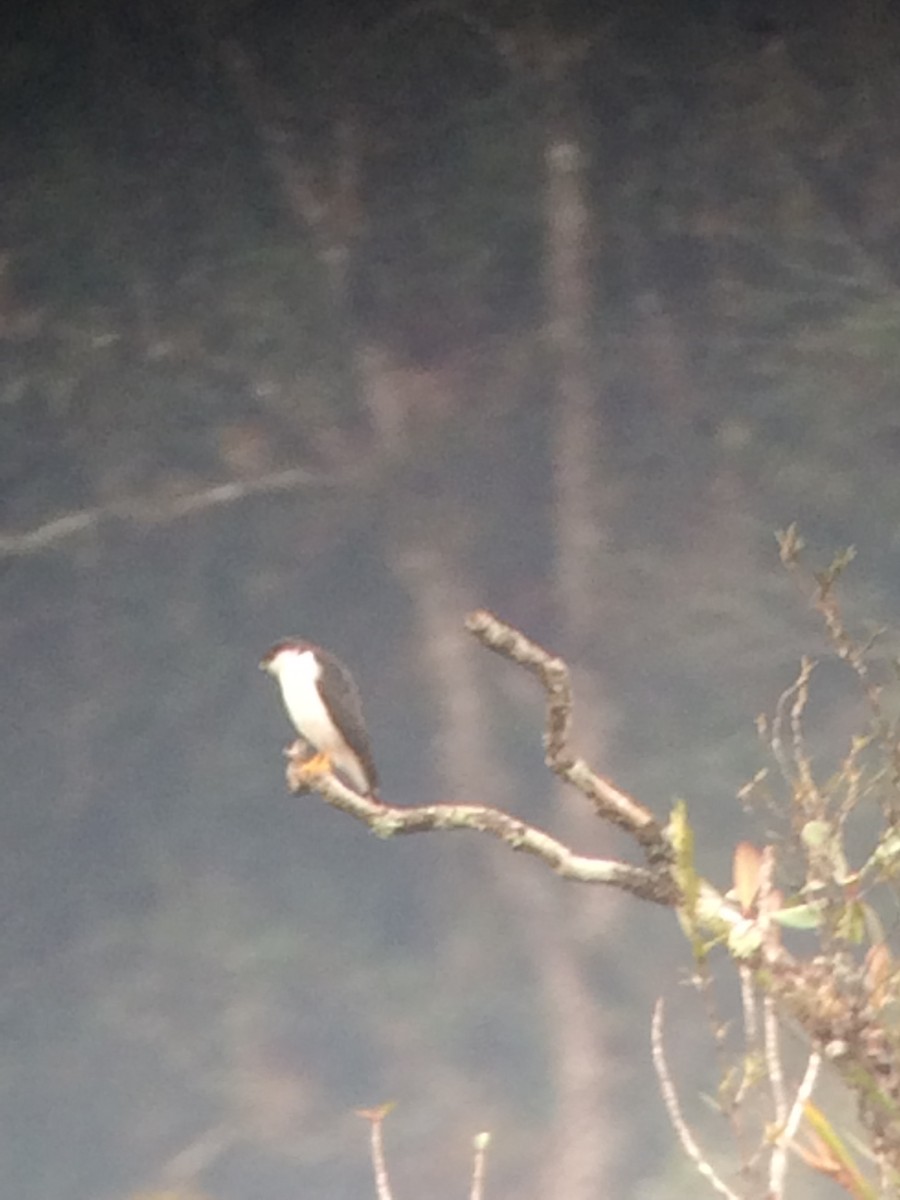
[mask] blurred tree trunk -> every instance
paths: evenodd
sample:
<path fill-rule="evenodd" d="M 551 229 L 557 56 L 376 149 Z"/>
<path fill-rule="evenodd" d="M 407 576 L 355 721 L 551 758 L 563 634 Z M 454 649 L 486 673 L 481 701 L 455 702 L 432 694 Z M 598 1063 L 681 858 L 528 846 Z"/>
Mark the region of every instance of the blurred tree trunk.
<path fill-rule="evenodd" d="M 341 349 L 347 389 L 370 429 L 371 447 L 380 458 L 398 458 L 408 451 L 412 437 L 441 418 L 457 404 L 452 383 L 448 386 L 453 367 L 428 369 L 401 361 L 387 346 L 369 340 L 366 330 L 359 328 L 353 283 L 358 270 L 357 258 L 368 220 L 363 194 L 363 174 L 368 142 L 363 117 L 348 100 L 323 96 L 323 110 L 330 106 L 333 112 L 327 161 L 322 162 L 297 133 L 289 100 L 280 94 L 241 46 L 229 42 L 221 54 L 235 86 L 237 96 L 261 146 L 263 158 L 291 221 L 312 247 L 327 284 L 327 301 L 333 316 L 333 336 Z"/>
<path fill-rule="evenodd" d="M 545 128 L 545 240 L 544 279 L 547 337 L 553 394 L 552 461 L 555 518 L 557 614 L 567 655 L 575 661 L 591 661 L 586 652 L 597 637 L 603 603 L 602 582 L 611 576 L 602 568 L 607 549 L 609 489 L 603 487 L 597 470 L 600 410 L 588 347 L 592 308 L 592 244 L 586 163 L 571 84 L 581 47 L 574 43 L 569 50 L 556 42 L 543 58 L 549 108 Z M 557 923 L 558 953 L 569 974 L 554 972 L 544 985 L 557 991 L 557 1082 L 559 1097 L 555 1143 L 541 1194 L 559 1200 L 591 1200 L 599 1194 L 611 1194 L 622 1140 L 619 1094 L 620 1083 L 608 1068 L 614 1033 L 584 977 L 584 965 L 603 943 L 616 937 L 621 911 L 621 899 L 577 888 L 558 897 L 565 914 Z M 613 717 L 595 674 L 581 673 L 577 680 L 577 714 L 580 727 L 587 732 L 586 756 L 602 772 Z M 587 807 L 557 793 L 570 838 L 575 845 L 596 844 L 598 823 Z"/>
<path fill-rule="evenodd" d="M 260 72 L 250 55 L 236 42 L 224 45 L 221 57 L 235 84 L 236 93 L 262 148 L 264 158 L 281 195 L 284 206 L 298 228 L 305 231 L 325 272 L 336 311 L 346 312 L 348 281 L 354 246 L 363 226 L 363 208 L 360 194 L 361 152 L 358 122 L 347 104 L 332 123 L 332 156 L 329 164 L 315 164 L 307 147 L 292 128 L 290 105 Z"/>
<path fill-rule="evenodd" d="M 604 1194 L 611 1160 L 609 1134 L 614 1125 L 612 1110 L 598 1095 L 598 1081 L 607 1074 L 604 1069 L 598 1001 L 583 976 L 578 939 L 567 935 L 563 890 L 558 881 L 531 871 L 526 864 L 492 845 L 483 848 L 492 882 L 517 924 L 520 938 L 531 961 L 546 1015 L 557 1106 L 553 1132 L 541 1157 L 547 1164 L 535 1197 L 576 1200 Z M 431 677 L 441 729 L 437 760 L 451 798 L 515 809 L 516 783 L 497 756 L 491 734 L 490 703 L 476 660 L 482 652 L 462 628 L 461 615 L 477 606 L 477 599 L 451 555 L 420 545 L 405 550 L 397 565 L 413 599 L 426 667 Z"/>

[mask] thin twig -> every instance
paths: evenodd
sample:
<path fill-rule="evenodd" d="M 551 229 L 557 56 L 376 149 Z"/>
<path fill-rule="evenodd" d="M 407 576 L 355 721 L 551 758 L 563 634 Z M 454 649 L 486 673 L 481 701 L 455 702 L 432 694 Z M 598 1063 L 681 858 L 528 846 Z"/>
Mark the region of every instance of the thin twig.
<path fill-rule="evenodd" d="M 22 556 L 46 550 L 73 537 L 87 533 L 108 522 L 123 521 L 146 524 L 159 524 L 184 518 L 204 510 L 236 502 L 249 496 L 285 492 L 313 487 L 324 488 L 343 486 L 356 477 L 348 474 L 320 475 L 303 468 L 290 468 L 251 479 L 227 481 L 182 494 L 154 496 L 135 496 L 108 504 L 76 510 L 56 517 L 30 529 L 11 533 L 0 533 L 0 558 Z"/>
<path fill-rule="evenodd" d="M 357 1115 L 369 1121 L 370 1125 L 370 1150 L 376 1189 L 377 1200 L 393 1200 L 383 1143 L 383 1128 L 384 1120 L 394 1107 L 394 1102 L 389 1102 L 375 1108 L 355 1110 Z"/>
<path fill-rule="evenodd" d="M 786 1120 L 777 1135 L 770 1162 L 769 1181 L 769 1191 L 773 1200 L 783 1200 L 788 1156 L 788 1149 L 796 1134 L 807 1104 L 811 1098 L 822 1063 L 822 1055 L 815 1050 L 809 1057 L 804 1075 L 798 1088 Z"/>
<path fill-rule="evenodd" d="M 739 963 L 739 970 L 740 989 L 746 1051 L 748 1058 L 759 1051 L 759 1027 L 757 1006 L 752 969 L 745 963 Z"/>
<path fill-rule="evenodd" d="M 775 1124 L 780 1128 L 787 1119 L 787 1099 L 780 1045 L 780 1020 L 773 997 L 769 992 L 763 996 L 763 1044 L 766 1066 L 771 1089 Z M 775 906 L 774 885 L 775 853 L 772 846 L 766 846 L 762 854 L 759 877 L 758 917 L 765 953 L 770 957 L 777 951 L 779 939 L 778 928 L 772 918 L 772 913 Z"/>
<path fill-rule="evenodd" d="M 795 686 L 794 699 L 790 709 L 790 718 L 792 738 L 792 756 L 796 766 L 799 789 L 797 796 L 807 817 L 814 819 L 826 819 L 827 807 L 815 781 L 804 735 L 803 718 L 809 699 L 809 682 L 816 663 L 805 656 L 801 661 L 801 671 Z"/>
<path fill-rule="evenodd" d="M 701 1151 L 682 1114 L 675 1086 L 666 1063 L 662 1034 L 663 1024 L 664 1001 L 660 998 L 655 1006 L 652 1024 L 652 1056 L 662 1095 L 671 1122 L 685 1152 L 695 1165 L 699 1174 L 708 1181 L 715 1191 L 729 1200 L 740 1200 L 739 1196 L 721 1180 Z"/>
<path fill-rule="evenodd" d="M 719 1012 L 709 956 L 696 961 L 691 982 L 702 1002 L 711 1033 L 720 1075 L 723 1085 L 719 1090 L 719 1106 L 729 1124 L 740 1161 L 740 1171 L 745 1175 L 749 1169 L 750 1163 L 745 1149 L 741 1105 L 749 1083 L 750 1072 L 745 1066 L 733 1095 L 729 1095 L 730 1087 L 726 1087 L 732 1077 L 731 1064 L 727 1050 L 727 1033 L 728 1027 Z M 749 1062 L 750 1053 L 748 1048 L 747 1057 Z M 742 971 L 749 969 L 742 965 Z"/>
<path fill-rule="evenodd" d="M 162 1172 L 163 1177 L 168 1184 L 185 1185 L 196 1182 L 199 1176 L 231 1148 L 238 1139 L 237 1131 L 227 1123 L 223 1122 L 200 1135 L 187 1146 L 169 1159 Z"/>
<path fill-rule="evenodd" d="M 371 1121 L 371 1150 L 373 1169 L 378 1200 L 393 1200 L 389 1179 L 383 1144 L 383 1120 L 379 1119 Z"/>
<path fill-rule="evenodd" d="M 474 1138 L 474 1155 L 472 1181 L 470 1193 L 470 1200 L 483 1200 L 486 1162 L 486 1156 L 491 1138 L 490 1132 L 481 1132 Z"/>
<path fill-rule="evenodd" d="M 797 722 L 806 702 L 809 679 L 816 663 L 804 657 L 798 677 L 779 697 L 771 726 L 769 745 L 787 785 L 794 790 L 796 778 L 794 767 L 797 762 Z M 793 754 L 789 755 L 785 746 L 784 735 L 785 726 L 789 720 L 791 725 Z"/>

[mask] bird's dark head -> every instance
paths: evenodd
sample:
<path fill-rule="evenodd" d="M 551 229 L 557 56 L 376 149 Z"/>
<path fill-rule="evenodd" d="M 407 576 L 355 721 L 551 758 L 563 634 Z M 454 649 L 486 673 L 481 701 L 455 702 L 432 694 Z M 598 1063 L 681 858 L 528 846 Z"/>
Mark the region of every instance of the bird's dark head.
<path fill-rule="evenodd" d="M 297 658 L 306 652 L 311 652 L 315 657 L 315 648 L 309 643 L 297 638 L 287 638 L 277 642 L 269 648 L 259 663 L 259 668 L 274 676 L 278 676 L 285 662 Z"/>

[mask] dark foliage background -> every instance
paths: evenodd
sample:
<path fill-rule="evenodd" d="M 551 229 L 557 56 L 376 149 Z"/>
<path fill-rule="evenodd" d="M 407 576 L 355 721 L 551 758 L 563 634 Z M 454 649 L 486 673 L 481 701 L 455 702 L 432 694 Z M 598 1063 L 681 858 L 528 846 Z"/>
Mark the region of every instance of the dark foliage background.
<path fill-rule="evenodd" d="M 821 636 L 779 569 L 772 531 L 796 519 L 813 543 L 860 547 L 851 611 L 890 617 L 898 578 L 900 222 L 896 16 L 889 5 L 610 4 L 589 15 L 572 6 L 478 8 L 207 3 L 94 4 L 35 3 L 7 13 L 0 67 L 4 180 L 0 203 L 0 636 L 3 664 L 0 1004 L 0 1173 L 20 1200 L 124 1196 L 159 1187 L 167 1163 L 212 1129 L 224 1139 L 197 1186 L 219 1198 L 371 1194 L 364 1135 L 352 1108 L 398 1098 L 390 1129 L 399 1185 L 437 1198 L 465 1186 L 468 1137 L 493 1129 L 492 1197 L 532 1194 L 554 1112 L 552 1015 L 542 1007 L 522 919 L 496 889 L 497 860 L 461 838 L 379 844 L 336 814 L 284 796 L 279 755 L 285 720 L 254 664 L 270 640 L 296 630 L 335 649 L 360 676 L 387 792 L 400 803 L 442 796 L 444 727 L 407 555 L 429 545 L 466 592 L 570 657 L 605 696 L 604 768 L 662 813 L 676 793 L 691 799 L 705 869 L 723 879 L 734 841 L 755 828 L 732 798 L 760 761 L 753 726 Z M 545 135 L 559 95 L 589 161 L 593 479 L 598 538 L 589 556 L 591 623 L 575 637 L 557 611 L 559 407 L 547 362 Z M 619 1196 L 688 1195 L 646 1064 L 649 1007 L 682 966 L 668 916 L 631 907 L 580 964 L 615 1033 L 608 1071 L 626 1121 L 609 1175 Z M 513 783 L 512 804 L 541 825 L 561 821 L 540 763 L 538 698 L 499 664 L 479 664 L 495 751 Z M 856 715 L 839 678 L 819 700 L 822 747 L 839 745 Z M 541 73 L 540 48 L 582 46 L 565 88 Z M 265 86 L 259 109 L 242 93 L 234 46 Z M 687 1093 L 699 1085 L 697 1045 L 682 1027 Z"/>

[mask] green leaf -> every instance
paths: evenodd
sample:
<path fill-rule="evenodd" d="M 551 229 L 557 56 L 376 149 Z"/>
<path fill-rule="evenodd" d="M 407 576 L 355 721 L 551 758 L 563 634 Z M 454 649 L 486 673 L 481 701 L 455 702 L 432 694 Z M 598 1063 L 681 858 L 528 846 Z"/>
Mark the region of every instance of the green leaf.
<path fill-rule="evenodd" d="M 783 927 L 801 930 L 811 930 L 820 927 L 824 919 L 825 905 L 822 901 L 808 904 L 801 904 L 779 910 L 771 914 L 771 919 Z"/>

